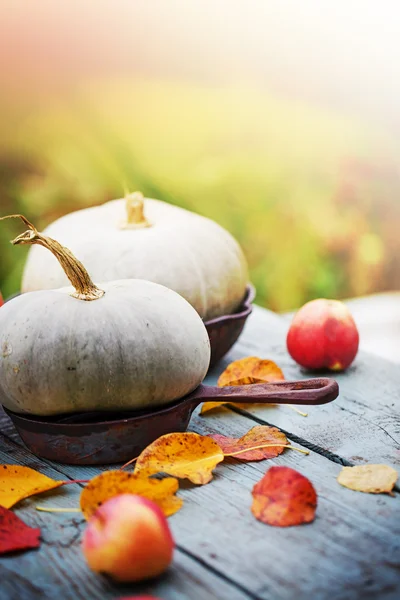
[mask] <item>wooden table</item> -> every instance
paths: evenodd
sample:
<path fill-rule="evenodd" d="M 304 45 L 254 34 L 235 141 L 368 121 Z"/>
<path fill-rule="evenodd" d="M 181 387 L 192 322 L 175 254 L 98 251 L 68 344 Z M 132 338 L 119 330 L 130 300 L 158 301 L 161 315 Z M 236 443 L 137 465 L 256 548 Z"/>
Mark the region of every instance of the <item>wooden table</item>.
<path fill-rule="evenodd" d="M 173 565 L 166 575 L 155 581 L 141 585 L 118 586 L 88 570 L 80 550 L 80 537 L 85 524 L 80 514 L 52 514 L 35 511 L 35 505 L 78 507 L 80 485 L 72 485 L 20 503 L 17 512 L 28 524 L 42 528 L 42 544 L 40 549 L 0 559 L 0 600 L 51 599 L 110 599 L 129 594 L 150 593 L 169 600 L 320 599 L 372 599 L 400 598 L 400 497 L 364 494 L 343 488 L 335 481 L 342 464 L 386 463 L 398 468 L 400 463 L 400 369 L 395 364 L 361 352 L 355 364 L 347 373 L 337 376 L 341 390 L 339 398 L 331 404 L 310 408 L 308 418 L 302 417 L 286 407 L 257 408 L 246 411 L 224 409 L 204 417 L 192 416 L 191 430 L 204 434 L 215 432 L 239 437 L 257 423 L 276 425 L 286 432 L 291 441 L 312 451 L 308 457 L 290 450 L 270 461 L 242 463 L 231 458 L 218 468 L 213 481 L 208 485 L 197 487 L 182 483 L 180 493 L 184 500 L 184 508 L 169 519 L 177 544 Z M 289 465 L 309 477 L 316 488 L 319 500 L 316 520 L 310 525 L 288 528 L 274 528 L 256 521 L 250 511 L 252 487 L 271 465 Z M 238 344 L 207 380 L 211 384 L 229 361 L 251 355 L 274 359 L 283 369 L 287 378 L 307 377 L 291 360 L 285 350 L 286 321 L 270 312 L 256 308 Z M 75 467 L 38 459 L 24 448 L 7 417 L 2 414 L 0 422 L 0 462 L 31 466 L 56 479 L 89 478 L 105 468 Z"/>

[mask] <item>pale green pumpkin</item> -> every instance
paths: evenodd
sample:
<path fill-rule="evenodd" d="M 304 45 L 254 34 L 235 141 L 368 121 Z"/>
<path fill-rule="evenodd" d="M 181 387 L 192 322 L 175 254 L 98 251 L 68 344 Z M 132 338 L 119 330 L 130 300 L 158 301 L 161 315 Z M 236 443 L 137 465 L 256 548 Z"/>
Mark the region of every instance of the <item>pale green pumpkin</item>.
<path fill-rule="evenodd" d="M 14 244 L 41 244 L 45 253 L 51 251 L 60 262 L 74 288 L 67 288 L 26 293 L 6 303 L 0 310 L 0 402 L 11 411 L 44 416 L 83 411 L 113 411 L 156 408 L 182 397 L 197 387 L 207 373 L 210 357 L 209 339 L 202 320 L 190 304 L 175 292 L 155 283 L 142 280 L 121 280 L 95 286 L 81 263 L 65 248 L 55 241 L 39 233 L 27 220 L 30 230 L 15 239 Z"/>
<path fill-rule="evenodd" d="M 70 213 L 57 220 L 44 230 L 44 234 L 53 237 L 70 249 L 85 266 L 95 281 L 111 281 L 121 279 L 141 278 L 164 285 L 180 294 L 192 305 L 203 319 L 207 320 L 236 311 L 243 299 L 248 281 L 247 264 L 240 246 L 228 232 L 213 221 L 193 213 L 158 200 L 144 199 L 140 193 L 133 193 L 125 199 L 113 200 L 102 205 Z M 68 283 L 66 276 L 55 257 L 38 246 L 30 249 L 23 276 L 22 292 L 63 287 Z"/>

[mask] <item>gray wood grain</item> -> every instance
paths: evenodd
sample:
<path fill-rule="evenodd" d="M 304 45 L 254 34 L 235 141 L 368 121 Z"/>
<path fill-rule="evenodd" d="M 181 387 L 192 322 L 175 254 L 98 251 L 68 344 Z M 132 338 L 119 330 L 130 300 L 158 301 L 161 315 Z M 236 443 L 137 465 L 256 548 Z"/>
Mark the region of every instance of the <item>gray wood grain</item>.
<path fill-rule="evenodd" d="M 0 557 L 0 600 L 27 600 L 43 598 L 53 600 L 57 597 L 63 600 L 91 600 L 95 598 L 110 599 L 125 595 L 152 594 L 166 599 L 175 600 L 193 599 L 198 600 L 205 598 L 246 600 L 254 596 L 240 589 L 240 585 L 214 572 L 213 566 L 204 566 L 194 557 L 178 548 L 175 552 L 172 568 L 163 576 L 157 580 L 140 584 L 119 585 L 104 577 L 92 573 L 86 564 L 80 548 L 81 538 L 86 522 L 80 513 L 46 513 L 35 510 L 36 505 L 60 508 L 79 508 L 79 498 L 82 486 L 78 484 L 72 484 L 21 501 L 14 510 L 29 526 L 41 528 L 41 547 L 37 550 Z M 0 463 L 19 464 L 33 468 L 56 480 L 66 479 L 57 469 L 45 463 L 0 434 Z M 90 475 L 81 467 L 76 470 L 82 472 L 86 478 L 100 471 L 91 471 Z"/>
<path fill-rule="evenodd" d="M 169 520 L 179 546 L 183 551 L 196 558 L 202 565 L 215 570 L 259 598 L 305 598 L 309 595 L 322 597 L 341 598 L 346 589 L 345 598 L 356 598 L 361 591 L 366 597 L 392 598 L 398 590 L 398 569 L 400 565 L 399 540 L 399 498 L 362 494 L 342 488 L 335 479 L 341 467 L 315 453 L 305 457 L 292 450 L 271 461 L 245 463 L 232 459 L 219 468 L 213 482 L 207 486 L 197 487 L 183 484 L 180 493 L 186 501 L 183 509 Z M 272 464 L 283 464 L 296 469 L 309 477 L 315 486 L 319 497 L 318 518 L 312 525 L 286 529 L 272 528 L 257 522 L 250 512 L 252 486 L 258 481 Z M 44 506 L 78 506 L 80 486 L 72 485 L 56 491 L 24 501 L 21 516 L 28 514 L 35 524 L 43 527 L 44 538 L 51 542 L 68 544 L 69 538 L 74 535 L 77 520 L 83 526 L 77 515 L 53 515 L 33 512 L 33 506 L 38 503 Z M 205 417 L 194 416 L 191 428 L 203 434 L 218 432 L 239 437 L 254 424 L 246 417 L 228 411 Z M 85 478 L 99 471 L 91 467 L 81 467 L 62 465 L 62 470 L 70 477 Z M 21 447 L 13 456 L 13 460 L 37 468 L 37 462 Z M 49 476 L 60 479 L 59 466 L 40 468 Z M 4 462 L 9 454 L 0 452 L 0 461 Z M 67 560 L 68 554 L 63 551 L 59 560 Z M 86 572 L 83 564 L 75 570 Z M 65 531 L 59 529 L 67 522 L 68 526 Z M 71 560 L 80 560 L 75 552 Z"/>
<path fill-rule="evenodd" d="M 190 428 L 204 434 L 215 432 L 233 436 L 242 435 L 258 421 L 276 424 L 317 450 L 306 457 L 290 450 L 270 462 L 244 463 L 231 458 L 219 467 L 215 477 L 209 485 L 198 487 L 183 483 L 179 493 L 185 500 L 184 508 L 169 520 L 179 548 L 176 553 L 173 570 L 166 578 L 139 589 L 166 598 L 243 598 L 289 600 L 313 597 L 319 599 L 398 598 L 400 593 L 400 498 L 356 493 L 341 487 L 335 480 L 341 466 L 324 457 L 331 451 L 333 460 L 372 461 L 397 465 L 399 450 L 395 436 L 396 428 L 400 374 L 384 361 L 374 369 L 377 359 L 361 354 L 355 368 L 339 378 L 342 392 L 339 399 L 330 405 L 310 409 L 310 417 L 302 418 L 287 407 L 257 408 L 243 415 L 227 409 L 204 417 L 194 415 Z M 79 551 L 80 533 L 84 524 L 77 514 L 51 515 L 34 511 L 34 504 L 53 506 L 77 506 L 81 487 L 76 484 L 21 502 L 17 512 L 27 523 L 42 525 L 44 540 L 41 549 L 17 557 L 0 559 L 0 599 L 17 598 L 55 597 L 70 598 L 115 598 L 122 593 L 112 584 L 88 572 Z M 311 525 L 283 529 L 270 527 L 255 520 L 250 511 L 252 487 L 273 463 L 290 466 L 306 475 L 315 485 L 319 498 L 317 518 Z M 288 378 L 308 377 L 296 367 L 285 352 L 286 324 L 278 317 L 262 310 L 256 310 L 240 342 L 225 362 L 250 354 L 276 359 Z M 3 415 L 0 419 L 0 461 L 29 465 L 55 478 L 89 478 L 105 468 L 79 467 L 42 461 L 31 455 L 21 444 L 7 418 Z M 222 364 L 207 380 L 212 383 L 223 368 Z"/>
<path fill-rule="evenodd" d="M 81 559 L 79 544 L 75 541 L 68 546 L 63 546 L 54 540 L 44 540 L 39 551 L 22 554 L 17 557 L 1 558 L 0 563 L 0 600 L 27 600 L 43 598 L 47 600 L 92 600 L 96 599 L 109 600 L 132 595 L 150 594 L 166 600 L 203 600 L 207 598 L 218 600 L 247 600 L 251 597 L 201 565 L 198 561 L 178 550 L 175 552 L 173 565 L 165 575 L 148 583 L 136 584 L 115 584 L 105 577 L 92 573 Z M 60 539 L 65 538 L 65 531 L 72 528 L 70 523 L 63 524 L 64 519 L 58 517 L 58 523 L 54 525 L 54 532 Z M 80 535 L 80 527 L 76 526 L 76 532 Z"/>
<path fill-rule="evenodd" d="M 315 597 L 320 598 L 395 598 L 400 589 L 400 522 L 400 499 L 359 493 L 341 487 L 336 481 L 340 466 L 314 453 L 304 456 L 289 450 L 276 459 L 237 466 L 234 459 L 218 469 L 218 474 L 212 484 L 195 490 L 195 497 L 189 495 L 193 490 L 181 492 L 187 499 L 185 523 L 179 523 L 181 544 L 190 543 L 193 552 L 202 552 L 216 561 L 219 569 L 227 569 L 234 562 L 236 576 L 242 581 L 251 582 L 252 590 L 261 597 L 282 599 Z M 273 528 L 254 521 L 249 509 L 251 502 L 250 491 L 255 482 L 261 478 L 272 463 L 290 466 L 307 476 L 313 483 L 317 491 L 319 500 L 317 519 L 312 525 L 286 529 Z M 193 419 L 192 426 L 200 433 L 207 433 L 212 430 L 238 436 L 246 432 L 249 424 L 238 416 L 219 415 L 211 418 Z M 212 504 L 213 525 L 209 525 L 203 508 Z M 231 526 L 217 526 L 219 521 L 225 523 L 227 512 Z M 190 524 L 196 518 L 196 531 L 191 533 Z M 183 515 L 176 515 L 175 526 Z M 231 540 L 239 540 L 239 548 Z M 182 531 L 187 523 L 186 536 Z M 203 534 L 208 528 L 210 535 Z"/>
<path fill-rule="evenodd" d="M 340 388 L 339 398 L 328 405 L 307 408 L 308 418 L 301 417 L 287 407 L 258 407 L 246 409 L 246 413 L 251 414 L 261 422 L 274 424 L 295 437 L 308 442 L 308 447 L 314 445 L 343 459 L 355 464 L 362 464 L 368 462 L 383 462 L 396 467 L 400 465 L 400 373 L 397 365 L 376 356 L 360 353 L 352 367 L 343 374 L 328 374 L 338 381 Z M 230 354 L 223 360 L 208 378 L 212 384 L 228 363 L 244 356 L 254 355 L 274 360 L 283 369 L 286 379 L 303 379 L 314 375 L 299 368 L 286 352 L 286 336 L 288 325 L 284 320 L 272 313 L 256 307 L 243 335 Z"/>

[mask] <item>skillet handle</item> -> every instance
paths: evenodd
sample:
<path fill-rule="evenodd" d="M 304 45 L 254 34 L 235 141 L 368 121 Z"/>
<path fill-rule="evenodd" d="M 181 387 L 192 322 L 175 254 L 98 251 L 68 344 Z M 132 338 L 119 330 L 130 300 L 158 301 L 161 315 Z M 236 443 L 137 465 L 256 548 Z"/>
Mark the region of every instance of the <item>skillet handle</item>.
<path fill-rule="evenodd" d="M 336 381 L 330 378 L 317 378 L 313 379 L 294 381 L 280 381 L 268 383 L 261 383 L 238 386 L 217 387 L 202 385 L 193 393 L 192 400 L 197 402 L 220 401 L 247 403 L 317 405 L 328 403 L 334 400 L 339 395 L 339 387 Z"/>

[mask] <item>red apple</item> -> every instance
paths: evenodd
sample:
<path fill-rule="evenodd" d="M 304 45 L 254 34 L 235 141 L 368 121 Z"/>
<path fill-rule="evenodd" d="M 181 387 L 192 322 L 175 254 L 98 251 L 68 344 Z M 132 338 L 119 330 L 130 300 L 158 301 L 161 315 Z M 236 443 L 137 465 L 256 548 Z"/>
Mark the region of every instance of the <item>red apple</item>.
<path fill-rule="evenodd" d="M 167 569 L 172 559 L 174 543 L 166 518 L 161 510 L 155 503 L 141 496 L 130 494 L 122 494 L 112 498 L 104 503 L 91 518 L 84 532 L 82 543 L 82 549 L 90 568 L 95 571 L 110 575 L 114 580 L 122 582 L 132 582 L 144 580 L 161 574 Z"/>
<path fill-rule="evenodd" d="M 308 369 L 321 369 L 325 368 L 335 371 L 345 370 L 353 361 L 358 351 L 359 335 L 355 322 L 347 307 L 340 301 L 324 299 L 318 299 L 307 303 L 295 314 L 287 336 L 287 348 L 292 358 L 299 364 Z"/>

